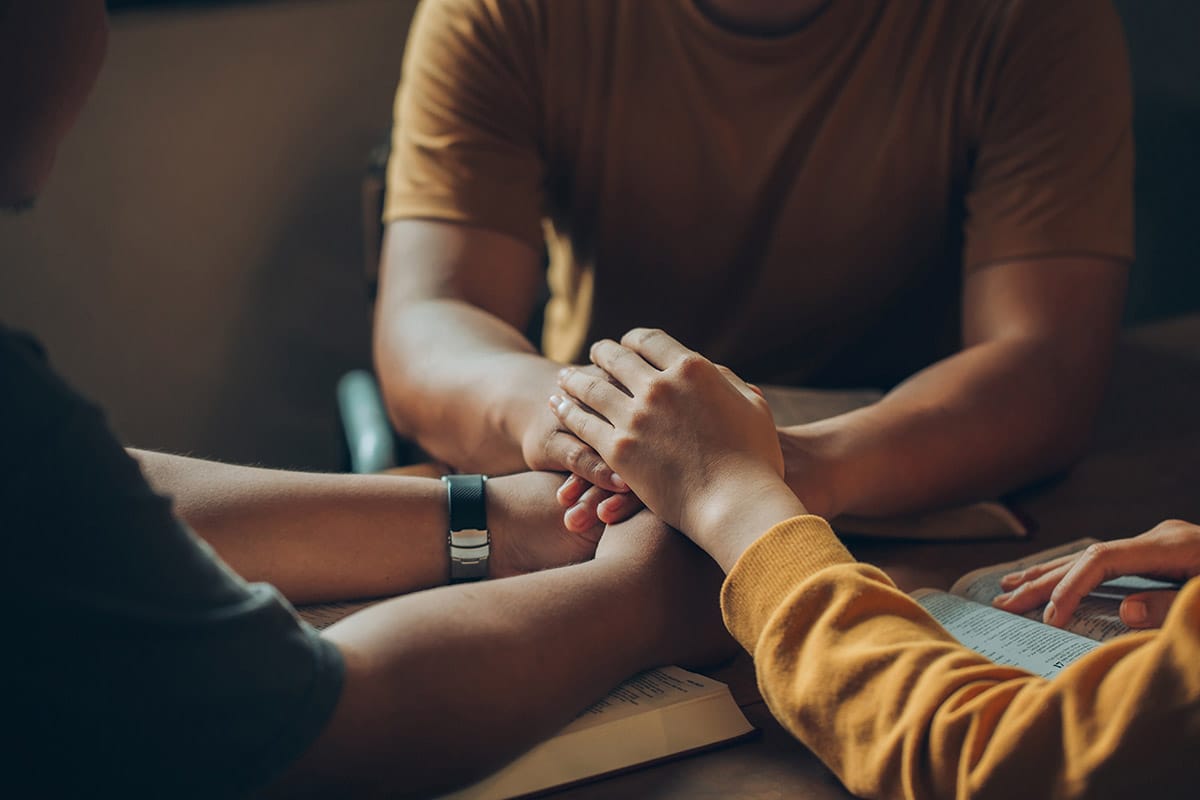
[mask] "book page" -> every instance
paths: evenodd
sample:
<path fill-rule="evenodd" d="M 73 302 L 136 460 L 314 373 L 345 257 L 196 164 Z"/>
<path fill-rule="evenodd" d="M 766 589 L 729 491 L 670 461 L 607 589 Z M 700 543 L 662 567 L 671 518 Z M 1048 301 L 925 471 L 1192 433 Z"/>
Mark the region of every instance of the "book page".
<path fill-rule="evenodd" d="M 720 682 L 675 666 L 668 666 L 643 672 L 624 682 L 602 699 L 585 710 L 563 732 L 568 732 L 615 721 L 630 716 L 666 707 L 695 698 L 728 692 L 726 685 Z"/>
<path fill-rule="evenodd" d="M 1021 668 L 1045 678 L 1052 678 L 1068 665 L 1100 645 L 1094 640 L 950 594 L 920 589 L 913 597 L 963 645 L 999 664 Z"/>
<path fill-rule="evenodd" d="M 575 721 L 501 770 L 474 785 L 447 796 L 443 800 L 503 800 L 579 783 L 739 740 L 753 734 L 755 730 L 737 706 L 726 686 L 718 681 L 675 667 L 664 667 L 636 675 L 580 715 Z"/>

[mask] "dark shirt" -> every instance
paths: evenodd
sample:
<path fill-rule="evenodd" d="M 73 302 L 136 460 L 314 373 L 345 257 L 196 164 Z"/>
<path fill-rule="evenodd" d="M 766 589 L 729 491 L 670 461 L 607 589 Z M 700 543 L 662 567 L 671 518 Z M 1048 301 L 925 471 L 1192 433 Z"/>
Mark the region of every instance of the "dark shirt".
<path fill-rule="evenodd" d="M 9 646 L 4 659 L 4 726 L 17 743 L 5 747 L 3 783 L 27 787 L 33 795 L 237 797 L 265 785 L 308 747 L 326 724 L 340 696 L 344 666 L 338 649 L 296 618 L 293 610 L 271 585 L 246 583 L 219 560 L 213 551 L 172 514 L 169 500 L 155 494 L 106 425 L 102 413 L 53 374 L 35 341 L 0 326 L 0 536 Z"/>

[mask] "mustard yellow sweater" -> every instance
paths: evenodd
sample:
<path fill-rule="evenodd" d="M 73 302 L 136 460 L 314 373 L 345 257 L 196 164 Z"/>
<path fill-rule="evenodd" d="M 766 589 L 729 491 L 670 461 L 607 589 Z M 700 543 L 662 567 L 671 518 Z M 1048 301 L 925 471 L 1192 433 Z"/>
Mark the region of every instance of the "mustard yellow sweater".
<path fill-rule="evenodd" d="M 745 552 L 727 578 L 721 597 L 726 626 L 754 657 L 760 690 L 775 717 L 830 767 L 853 793 L 872 798 L 1125 798 L 1200 797 L 1200 578 L 1187 583 L 1160 632 L 1129 633 L 1096 649 L 1050 680 L 994 663 L 958 644 L 921 606 L 898 589 L 880 569 L 855 562 L 822 518 L 804 515 L 776 525 Z"/>

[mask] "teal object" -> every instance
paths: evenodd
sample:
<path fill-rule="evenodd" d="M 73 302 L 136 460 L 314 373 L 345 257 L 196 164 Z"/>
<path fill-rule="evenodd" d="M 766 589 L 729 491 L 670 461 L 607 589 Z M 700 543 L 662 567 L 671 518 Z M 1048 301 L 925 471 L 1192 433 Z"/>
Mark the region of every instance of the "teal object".
<path fill-rule="evenodd" d="M 337 400 L 348 452 L 351 471 L 355 473 L 375 473 L 396 466 L 395 442 L 390 422 L 387 417 L 378 383 L 370 372 L 363 370 L 354 370 L 347 373 L 339 380 L 337 388 Z"/>

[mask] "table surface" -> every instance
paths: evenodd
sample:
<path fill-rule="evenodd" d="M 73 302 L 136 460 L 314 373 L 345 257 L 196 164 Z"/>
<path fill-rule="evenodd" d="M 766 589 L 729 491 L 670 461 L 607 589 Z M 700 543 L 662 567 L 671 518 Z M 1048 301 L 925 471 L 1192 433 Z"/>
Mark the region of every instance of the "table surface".
<path fill-rule="evenodd" d="M 1089 453 L 1066 474 L 1005 498 L 1034 522 L 1034 533 L 1026 540 L 932 543 L 854 539 L 846 541 L 858 559 L 880 565 L 906 592 L 923 586 L 946 588 L 960 575 L 976 567 L 1010 560 L 1084 536 L 1108 539 L 1137 534 L 1170 517 L 1200 521 L 1200 493 L 1193 488 L 1200 475 L 1200 317 L 1188 317 L 1127 331 L 1120 342 L 1109 387 Z M 711 674 L 729 683 L 748 718 L 763 734 L 755 740 L 570 789 L 552 795 L 563 800 L 594 800 L 598 798 L 735 798 L 761 800 L 796 797 L 817 800 L 852 797 L 821 763 L 774 721 L 754 689 L 754 676 L 748 657 Z"/>

